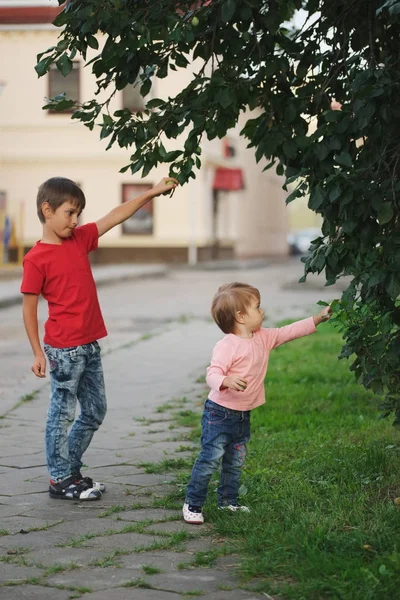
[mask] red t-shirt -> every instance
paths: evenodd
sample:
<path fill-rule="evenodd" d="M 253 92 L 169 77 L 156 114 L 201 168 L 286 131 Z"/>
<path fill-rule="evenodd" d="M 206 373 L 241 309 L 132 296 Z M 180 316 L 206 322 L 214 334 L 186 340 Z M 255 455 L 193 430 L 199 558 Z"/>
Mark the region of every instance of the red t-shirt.
<path fill-rule="evenodd" d="M 21 288 L 21 293 L 41 294 L 47 300 L 49 313 L 45 328 L 44 342 L 56 348 L 72 347 L 92 342 L 107 335 L 98 300 L 97 292 L 88 257 L 88 253 L 98 247 L 98 231 L 95 223 L 90 223 L 76 228 L 71 237 L 64 239 L 60 245 L 37 242 L 35 246 L 25 255 L 23 262 L 23 278 Z"/>

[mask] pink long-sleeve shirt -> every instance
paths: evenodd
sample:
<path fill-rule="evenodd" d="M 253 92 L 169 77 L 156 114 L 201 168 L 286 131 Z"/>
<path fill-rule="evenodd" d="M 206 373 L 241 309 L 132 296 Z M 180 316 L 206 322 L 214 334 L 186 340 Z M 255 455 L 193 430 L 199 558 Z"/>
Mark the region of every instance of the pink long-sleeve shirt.
<path fill-rule="evenodd" d="M 234 334 L 228 334 L 216 343 L 214 348 L 210 365 L 207 370 L 206 382 L 211 389 L 209 399 L 222 406 L 235 410 L 246 411 L 251 410 L 265 403 L 265 395 L 264 382 L 267 370 L 270 351 L 275 348 L 289 341 L 314 333 L 316 329 L 313 318 L 313 316 L 280 328 L 263 328 L 255 332 L 252 338 L 248 339 L 242 338 Z M 221 389 L 222 381 L 229 376 L 238 376 L 247 380 L 247 388 L 243 391 L 238 391 L 227 388 Z"/>

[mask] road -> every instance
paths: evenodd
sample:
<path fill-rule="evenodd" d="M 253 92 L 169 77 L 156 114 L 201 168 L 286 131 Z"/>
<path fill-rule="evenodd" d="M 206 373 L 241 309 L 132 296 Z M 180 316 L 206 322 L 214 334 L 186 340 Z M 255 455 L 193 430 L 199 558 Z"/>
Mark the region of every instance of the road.
<path fill-rule="evenodd" d="M 247 282 L 261 289 L 262 305 L 266 314 L 266 324 L 271 325 L 283 318 L 302 318 L 320 309 L 315 305 L 319 299 L 328 300 L 339 297 L 341 292 L 336 288 L 323 288 L 322 276 L 318 281 L 314 278 L 311 284 L 296 284 L 303 271 L 298 258 L 282 263 L 274 263 L 264 268 L 232 270 L 203 270 L 179 268 L 172 269 L 168 276 L 163 278 L 126 281 L 104 286 L 99 289 L 99 297 L 109 336 L 100 342 L 104 353 L 110 352 L 170 326 L 184 326 L 191 318 L 210 319 L 210 305 L 213 294 L 222 283 L 235 280 Z M 21 314 L 21 305 L 0 309 L 0 416 L 5 414 L 23 397 L 42 387 L 43 381 L 34 377 L 30 370 L 32 359 L 30 347 L 25 335 Z M 42 300 L 39 304 L 39 315 L 41 335 L 46 317 L 46 305 Z M 188 339 L 187 344 L 196 342 Z M 205 356 L 203 360 L 208 361 L 209 356 Z"/>

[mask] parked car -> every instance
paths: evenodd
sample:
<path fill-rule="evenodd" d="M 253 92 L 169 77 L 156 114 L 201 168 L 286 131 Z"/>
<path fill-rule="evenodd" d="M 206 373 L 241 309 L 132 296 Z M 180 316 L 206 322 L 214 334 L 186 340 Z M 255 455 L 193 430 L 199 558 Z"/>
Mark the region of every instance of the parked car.
<path fill-rule="evenodd" d="M 312 241 L 322 235 L 321 230 L 317 228 L 302 229 L 304 230 L 293 231 L 288 234 L 287 238 L 291 255 L 306 255 L 308 252 Z"/>

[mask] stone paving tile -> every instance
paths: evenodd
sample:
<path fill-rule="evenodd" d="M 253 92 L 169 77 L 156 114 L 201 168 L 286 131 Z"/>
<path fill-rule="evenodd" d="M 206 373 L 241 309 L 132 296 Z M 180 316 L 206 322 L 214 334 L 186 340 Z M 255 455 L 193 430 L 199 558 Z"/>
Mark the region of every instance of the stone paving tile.
<path fill-rule="evenodd" d="M 74 539 L 89 533 L 102 535 L 106 530 L 120 531 L 126 527 L 127 523 L 104 518 L 85 518 L 85 515 L 81 514 L 80 518 L 77 518 L 74 522 L 68 521 L 55 526 L 52 531 L 61 532 L 68 532 Z"/>
<path fill-rule="evenodd" d="M 7 505 L 0 504 L 0 523 L 2 524 L 4 518 L 19 515 L 24 515 L 28 514 L 31 509 L 26 507 Z M 32 515 L 40 518 L 40 515 Z M 1 524 L 2 530 L 4 528 Z"/>
<path fill-rule="evenodd" d="M 64 543 L 71 537 L 70 534 L 64 532 L 54 533 L 50 530 L 45 532 L 41 531 L 35 532 L 31 532 L 27 534 L 17 534 L 9 536 L 0 536 L 0 548 L 7 550 L 21 547 L 33 549 L 40 548 L 46 548 L 50 546 Z"/>
<path fill-rule="evenodd" d="M 162 523 L 158 523 L 150 524 L 146 527 L 145 531 L 147 530 L 156 532 L 167 533 L 173 533 L 181 531 L 186 531 L 191 533 L 195 533 L 194 526 L 187 523 L 185 523 L 182 518 L 180 521 L 171 521 Z"/>
<path fill-rule="evenodd" d="M 175 552 L 172 550 L 167 550 L 165 551 L 156 551 L 144 553 L 135 553 L 119 557 L 118 559 L 121 565 L 125 568 L 134 571 L 136 577 L 143 576 L 143 565 L 146 565 L 158 568 L 163 572 L 177 569 L 179 564 L 187 563 L 193 560 L 193 554 L 185 552 Z"/>
<path fill-rule="evenodd" d="M 145 578 L 154 588 L 172 591 L 179 593 L 187 593 L 197 591 L 215 594 L 218 590 L 218 585 L 222 584 L 235 586 L 235 580 L 232 574 L 220 570 L 209 568 L 198 568 L 196 569 L 187 569 L 176 571 L 169 571 L 165 573 L 148 576 Z"/>
<path fill-rule="evenodd" d="M 83 510 L 83 504 L 79 504 L 74 502 L 67 503 L 55 502 L 54 501 L 42 508 L 34 507 L 24 507 L 22 514 L 25 516 L 32 516 L 44 519 L 52 519 L 57 520 L 61 519 L 65 522 L 73 521 L 85 518 L 95 518 L 99 511 L 94 511 L 92 506 L 92 511 L 88 513 L 87 510 Z M 1 508 L 0 510 L 0 516 L 1 514 Z"/>
<path fill-rule="evenodd" d="M 107 478 L 107 480 L 112 481 L 116 477 L 121 477 L 127 475 L 135 475 L 140 473 L 144 473 L 144 470 L 136 467 L 132 465 L 114 465 L 106 467 L 100 466 L 101 467 L 96 467 L 90 470 L 85 468 L 83 471 L 84 475 L 86 472 L 96 480 L 102 480 Z"/>
<path fill-rule="evenodd" d="M 126 533 L 122 534 L 118 534 L 102 537 L 96 537 L 84 542 L 81 547 L 91 548 L 95 548 L 97 549 L 102 546 L 111 552 L 118 549 L 131 551 L 134 552 L 136 547 L 146 546 L 150 546 L 155 543 L 165 541 L 165 538 L 164 538 L 136 533 Z"/>
<path fill-rule="evenodd" d="M 206 551 L 210 550 L 211 547 L 212 549 L 212 544 L 210 538 L 196 538 L 198 539 L 193 539 L 188 541 L 186 544 L 186 548 L 187 552 L 191 552 L 193 553 Z M 197 527 L 199 528 L 194 528 L 195 530 L 201 528 Z"/>
<path fill-rule="evenodd" d="M 163 591 L 149 589 L 135 588 L 130 587 L 128 588 L 114 588 L 110 597 L 110 590 L 104 590 L 99 592 L 95 592 L 91 594 L 85 594 L 84 600 L 183 600 L 182 595 Z M 19 600 L 16 595 L 9 600 Z M 39 600 L 39 597 L 36 596 L 34 600 Z M 60 600 L 64 600 L 63 596 Z M 43 598 L 43 600 L 47 600 L 47 598 Z"/>
<path fill-rule="evenodd" d="M 150 486 L 160 484 L 169 483 L 174 480 L 174 476 L 170 474 L 137 474 L 130 476 L 124 476 L 120 477 L 118 476 L 114 478 L 114 482 L 121 483 L 127 485 L 142 486 Z"/>
<path fill-rule="evenodd" d="M 32 467 L 46 467 L 46 465 L 43 454 L 43 450 L 41 450 L 36 452 L 32 452 L 28 454 L 22 454 L 19 456 L 10 455 L 12 456 L 2 456 L 1 461 L 1 465 L 20 469 L 24 469 Z"/>
<path fill-rule="evenodd" d="M 109 589 L 109 588 L 120 587 L 139 577 L 144 579 L 148 579 L 143 570 L 139 574 L 128 569 L 113 567 L 108 567 L 102 568 L 98 567 L 88 570 L 72 570 L 56 574 L 48 579 L 48 584 L 52 586 L 61 586 L 87 587 L 93 591 Z M 135 596 L 134 588 L 130 587 L 133 599 Z M 111 597 L 114 597 L 110 591 Z"/>
<path fill-rule="evenodd" d="M 54 588 L 32 585 L 20 586 L 4 587 L 0 587 L 0 600 L 55 600 L 55 596 L 59 600 L 69 600 L 72 591 L 62 590 L 56 590 L 56 596 Z M 122 596 L 121 598 L 118 600 L 122 600 Z"/>
<path fill-rule="evenodd" d="M 2 518 L 1 523 L 1 528 L 7 530 L 9 535 L 22 532 L 28 532 L 33 529 L 39 529 L 44 530 L 51 527 L 57 523 L 60 519 L 54 520 L 46 520 L 33 517 L 21 516 L 12 516 L 14 517 Z"/>
<path fill-rule="evenodd" d="M 16 506 L 27 506 L 27 507 L 43 505 L 49 499 L 48 494 L 44 492 L 39 493 L 23 494 L 14 495 L 10 496 L 1 495 L 0 500 L 1 504 Z"/>
<path fill-rule="evenodd" d="M 158 520 L 174 517 L 178 519 L 181 517 L 181 512 L 172 510 L 152 508 L 147 509 L 139 509 L 127 511 L 122 511 L 114 515 L 114 520 L 133 521 Z"/>
<path fill-rule="evenodd" d="M 232 554 L 230 555 L 222 556 L 218 557 L 216 561 L 215 562 L 215 567 L 223 569 L 232 569 L 237 568 L 240 564 L 240 557 L 236 554 Z"/>
<path fill-rule="evenodd" d="M 3 584 L 6 582 L 13 582 L 22 581 L 34 577 L 41 577 L 44 571 L 34 566 L 26 566 L 9 563 L 2 563 L 0 569 L 0 583 Z"/>
<path fill-rule="evenodd" d="M 85 567 L 91 563 L 100 560 L 109 555 L 109 551 L 107 547 L 99 546 L 99 549 L 74 547 L 54 547 L 44 548 L 24 553 L 24 558 L 29 565 L 42 565 L 46 567 L 57 565 L 61 565 L 76 564 L 80 566 Z"/>

